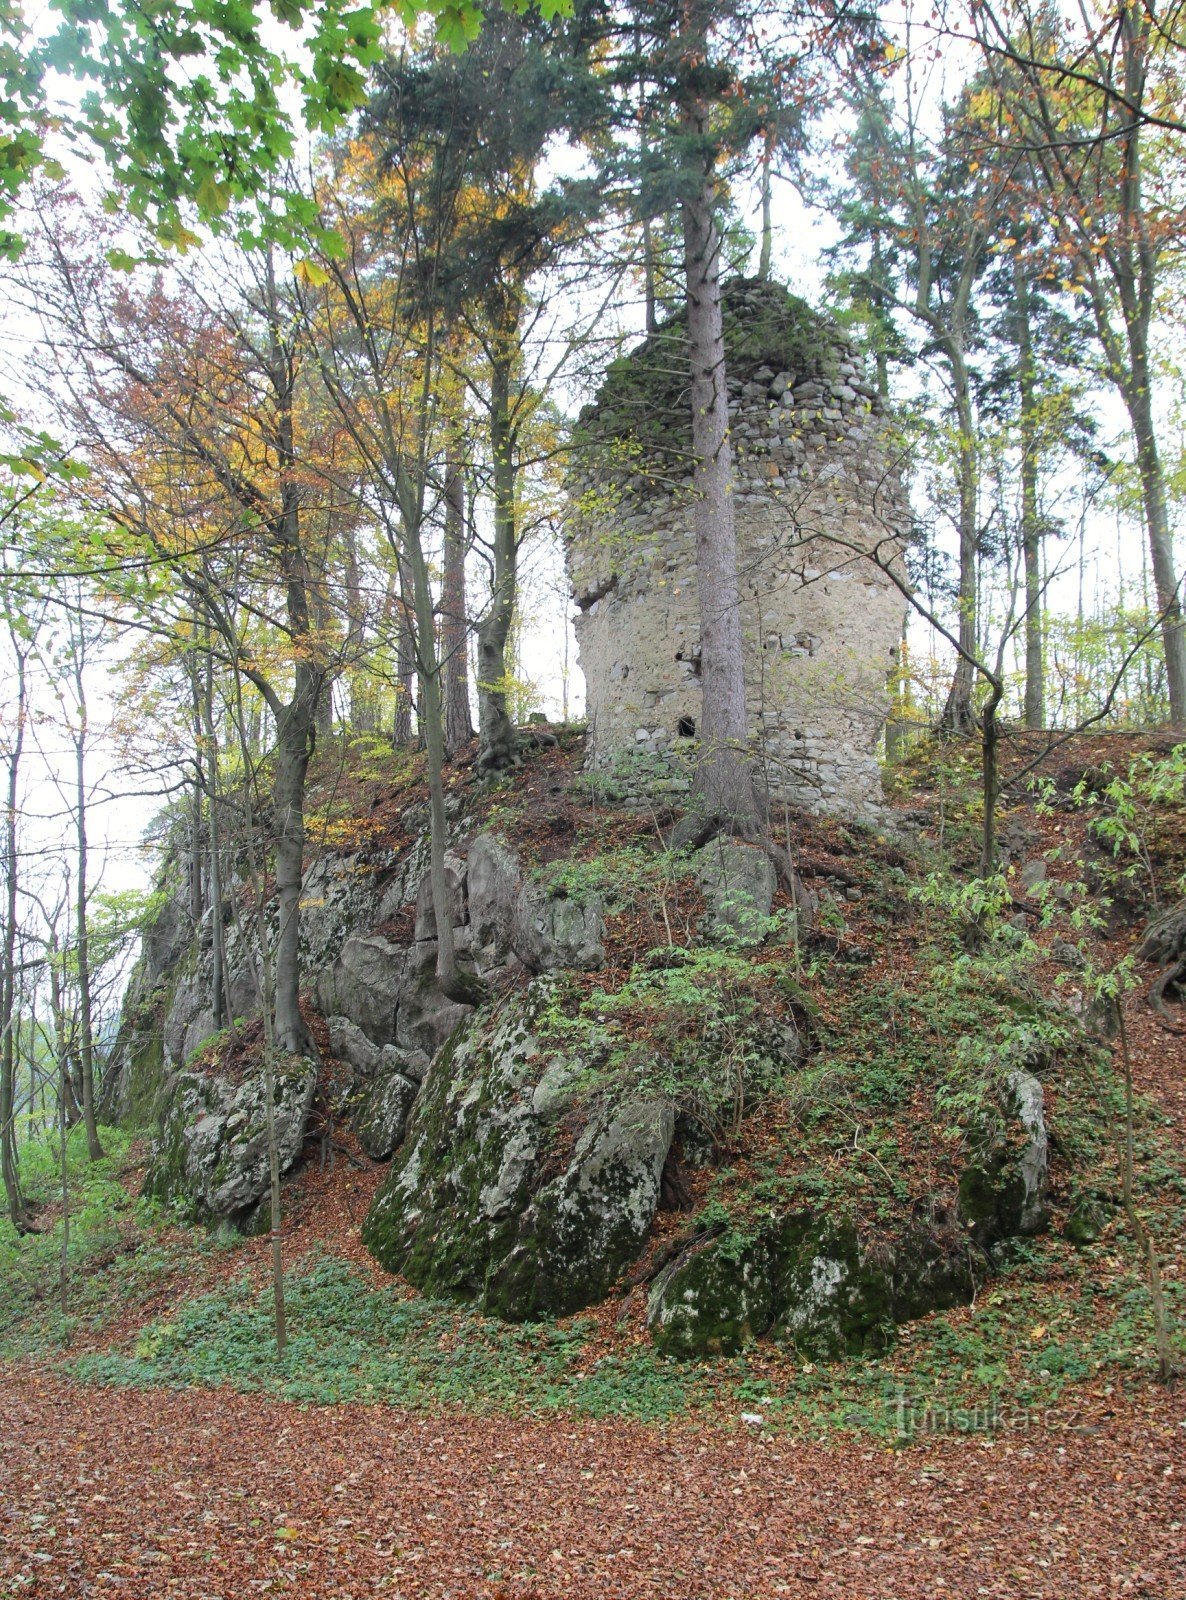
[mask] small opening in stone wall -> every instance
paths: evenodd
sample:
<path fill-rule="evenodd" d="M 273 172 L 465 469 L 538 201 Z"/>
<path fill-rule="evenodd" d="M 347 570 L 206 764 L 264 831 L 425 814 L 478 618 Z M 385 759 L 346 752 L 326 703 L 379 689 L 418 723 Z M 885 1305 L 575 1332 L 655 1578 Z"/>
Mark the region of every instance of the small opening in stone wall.
<path fill-rule="evenodd" d="M 701 659 L 699 654 L 686 654 L 683 650 L 675 652 L 675 660 L 686 664 L 693 676 L 698 678 L 701 673 Z"/>
<path fill-rule="evenodd" d="M 690 739 L 695 737 L 695 719 L 686 716 L 679 718 L 677 725 L 677 737 L 684 738 Z"/>

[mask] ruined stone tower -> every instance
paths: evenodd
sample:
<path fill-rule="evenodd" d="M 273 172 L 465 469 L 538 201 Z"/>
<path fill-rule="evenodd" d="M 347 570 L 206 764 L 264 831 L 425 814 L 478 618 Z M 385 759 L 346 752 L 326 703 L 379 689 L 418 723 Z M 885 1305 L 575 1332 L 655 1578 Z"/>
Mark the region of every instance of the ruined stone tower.
<path fill-rule="evenodd" d="M 901 593 L 870 557 L 896 559 L 909 514 L 873 391 L 853 350 L 835 326 L 777 284 L 737 279 L 725 288 L 725 323 L 749 720 L 758 766 L 772 797 L 820 811 L 870 817 L 883 800 L 875 750 L 889 704 L 887 689 L 906 610 Z M 586 683 L 592 769 L 617 772 L 640 787 L 681 788 L 688 782 L 701 710 L 687 353 L 683 316 L 672 319 L 611 368 L 595 404 L 581 416 L 566 528 L 566 559 L 577 611 L 576 632 Z"/>

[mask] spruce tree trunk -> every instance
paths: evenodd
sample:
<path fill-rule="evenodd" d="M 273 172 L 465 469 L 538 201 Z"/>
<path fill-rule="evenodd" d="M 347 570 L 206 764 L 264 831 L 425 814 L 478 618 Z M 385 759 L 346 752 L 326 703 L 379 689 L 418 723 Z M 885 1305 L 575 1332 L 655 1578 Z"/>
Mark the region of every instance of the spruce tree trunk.
<path fill-rule="evenodd" d="M 441 661 L 444 678 L 444 747 L 446 756 L 451 760 L 473 737 L 468 685 L 468 626 L 465 583 L 466 530 L 465 523 L 465 483 L 459 452 L 451 448 L 446 467 L 445 512 L 441 606 Z"/>
<path fill-rule="evenodd" d="M 771 214 L 772 192 L 772 173 L 774 142 L 772 130 L 767 130 L 764 136 L 760 170 L 761 228 L 759 278 L 769 280 L 772 267 L 772 218 Z"/>
<path fill-rule="evenodd" d="M 700 619 L 702 709 L 693 803 L 699 814 L 736 826 L 756 823 L 758 812 L 747 746 L 748 734 L 740 605 L 720 281 L 720 237 L 714 220 L 715 180 L 709 142 L 709 105 L 694 93 L 685 99 L 680 128 L 689 148 L 700 151 L 698 172 L 690 173 L 681 202 L 688 309 L 688 342 L 690 359 L 697 574 Z"/>
<path fill-rule="evenodd" d="M 1014 262 L 1014 293 L 1017 317 L 1018 375 L 1021 464 L 1021 524 L 1026 600 L 1025 623 L 1025 677 L 1024 718 L 1027 729 L 1038 730 L 1045 726 L 1044 654 L 1043 649 L 1043 603 L 1041 579 L 1041 539 L 1038 509 L 1038 450 L 1035 404 L 1035 375 L 1028 285 L 1024 265 L 1018 257 Z"/>
<path fill-rule="evenodd" d="M 490 436 L 493 471 L 493 582 L 490 603 L 477 635 L 477 659 L 479 719 L 479 749 L 476 766 L 480 774 L 506 770 L 515 756 L 514 728 L 507 706 L 506 647 L 514 614 L 517 589 L 517 550 L 515 437 L 511 411 L 512 340 L 507 338 L 493 360 L 491 373 Z M 512 330 L 517 333 L 517 315 Z"/>

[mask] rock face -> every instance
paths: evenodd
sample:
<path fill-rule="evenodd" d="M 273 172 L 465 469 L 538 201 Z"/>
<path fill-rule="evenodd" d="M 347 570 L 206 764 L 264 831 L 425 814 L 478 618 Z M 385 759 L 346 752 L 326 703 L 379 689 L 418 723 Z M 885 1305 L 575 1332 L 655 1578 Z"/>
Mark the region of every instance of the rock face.
<path fill-rule="evenodd" d="M 983 1132 L 960 1183 L 958 1205 L 932 1204 L 928 1217 L 916 1219 L 894 1238 L 864 1242 L 851 1224 L 811 1209 L 782 1215 L 742 1239 L 727 1233 L 695 1240 L 654 1280 L 648 1304 L 648 1319 L 659 1347 L 681 1357 L 735 1352 L 765 1333 L 781 1334 L 804 1353 L 827 1359 L 860 1352 L 883 1342 L 890 1327 L 931 1310 L 966 1301 L 991 1269 L 990 1247 L 1009 1236 L 1037 1231 L 1044 1224 L 1047 1145 L 1041 1084 L 1031 1074 L 1016 1071 L 1006 1085 L 1005 1121 Z"/>
<path fill-rule="evenodd" d="M 671 1107 L 660 1101 L 605 1096 L 585 1062 L 540 1050 L 535 1031 L 552 989 L 542 978 L 494 1013 L 482 1012 L 433 1061 L 393 1168 L 364 1225 L 363 1241 L 383 1264 L 426 1290 L 471 1298 L 487 1311 L 516 1320 L 570 1313 L 603 1297 L 625 1266 L 636 1257 L 648 1233 L 659 1200 L 660 1180 L 675 1124 Z"/>
<path fill-rule="evenodd" d="M 239 1083 L 213 1073 L 192 1071 L 175 1074 L 165 1086 L 161 1127 L 145 1182 L 145 1192 L 167 1203 L 178 1204 L 197 1220 L 226 1221 L 249 1228 L 270 1185 L 264 1083 L 260 1076 Z M 288 1170 L 300 1153 L 317 1084 L 317 1065 L 305 1059 L 293 1059 L 275 1073 L 275 1123 L 281 1170 Z"/>
<path fill-rule="evenodd" d="M 709 907 L 708 925 L 704 931 L 711 937 L 724 938 L 730 942 L 757 943 L 767 934 L 778 877 L 768 857 L 759 848 L 721 835 L 695 854 L 695 869 Z"/>
<path fill-rule="evenodd" d="M 883 800 L 875 746 L 888 709 L 887 684 L 905 611 L 900 591 L 868 554 L 887 560 L 911 523 L 874 391 L 858 357 L 835 326 L 776 284 L 737 280 L 723 287 L 748 714 L 751 734 L 773 797 L 819 811 L 876 816 Z M 685 324 L 677 316 L 612 367 L 595 405 L 583 414 L 565 528 L 568 576 L 578 609 L 577 638 L 587 691 L 591 767 L 610 772 L 630 790 L 684 790 L 701 715 L 700 651 Z"/>

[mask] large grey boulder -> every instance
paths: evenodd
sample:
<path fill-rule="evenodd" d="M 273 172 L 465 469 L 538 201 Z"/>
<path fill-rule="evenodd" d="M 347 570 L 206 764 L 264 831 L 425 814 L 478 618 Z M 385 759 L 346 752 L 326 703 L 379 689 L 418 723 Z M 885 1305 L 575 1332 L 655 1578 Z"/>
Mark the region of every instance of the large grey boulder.
<path fill-rule="evenodd" d="M 408 1117 L 418 1092 L 418 1084 L 398 1069 L 403 1063 L 399 1053 L 389 1047 L 385 1047 L 383 1070 L 363 1089 L 354 1118 L 354 1127 L 362 1149 L 374 1160 L 386 1160 L 403 1140 Z"/>
<path fill-rule="evenodd" d="M 777 875 L 769 857 L 759 847 L 721 835 L 696 852 L 693 858 L 696 874 L 708 904 L 707 933 L 711 936 L 745 944 L 761 942 L 769 930 L 769 920 L 777 887 Z"/>
<path fill-rule="evenodd" d="M 405 948 L 379 936 L 347 938 L 333 964 L 317 974 L 314 987 L 318 1007 L 323 1015 L 344 1016 L 361 1029 L 371 1041 L 379 1045 L 395 1042 L 396 1009 L 400 1000 L 406 961 Z"/>
<path fill-rule="evenodd" d="M 550 896 L 536 884 L 525 884 L 516 899 L 511 928 L 511 946 L 513 953 L 530 972 L 537 974 L 564 968 L 595 970 L 604 965 L 605 956 L 603 944 L 604 923 L 600 901 L 595 898 L 585 903 Z"/>
<path fill-rule="evenodd" d="M 479 834 L 470 844 L 467 857 L 468 908 L 473 947 L 476 955 L 486 956 L 490 965 L 499 963 L 510 950 L 515 905 L 521 886 L 521 870 L 517 855 L 493 834 Z"/>
<path fill-rule="evenodd" d="M 332 1052 L 341 1061 L 348 1065 L 360 1077 L 369 1079 L 377 1074 L 380 1069 L 384 1047 L 374 1043 L 353 1020 L 343 1016 L 331 1016 L 326 1020 Z"/>
<path fill-rule="evenodd" d="M 667 1103 L 615 1093 L 585 1062 L 539 1046 L 535 1031 L 552 989 L 544 978 L 496 1011 L 484 1010 L 433 1061 L 387 1182 L 364 1223 L 363 1240 L 380 1262 L 428 1291 L 471 1298 L 487 1311 L 516 1320 L 566 1314 L 603 1297 L 644 1243 L 658 1203 L 661 1173 L 672 1138 L 674 1115 Z"/>
<path fill-rule="evenodd" d="M 240 1082 L 214 1072 L 180 1072 L 169 1079 L 164 1091 L 165 1103 L 144 1186 L 145 1192 L 182 1208 L 193 1218 L 249 1226 L 255 1209 L 270 1189 L 266 1094 L 263 1076 L 257 1073 Z M 275 1130 L 281 1170 L 286 1172 L 300 1153 L 317 1085 L 317 1067 L 305 1058 L 289 1058 L 276 1071 L 274 1081 Z"/>

